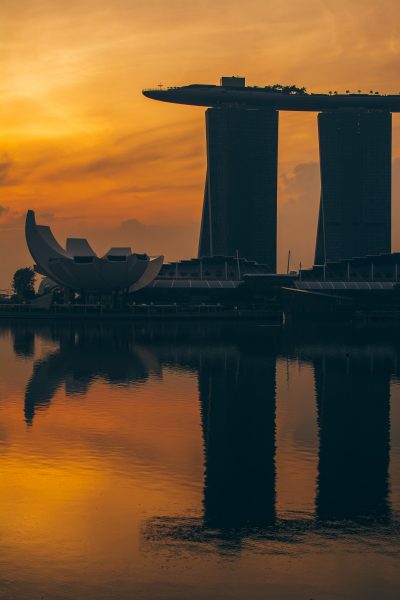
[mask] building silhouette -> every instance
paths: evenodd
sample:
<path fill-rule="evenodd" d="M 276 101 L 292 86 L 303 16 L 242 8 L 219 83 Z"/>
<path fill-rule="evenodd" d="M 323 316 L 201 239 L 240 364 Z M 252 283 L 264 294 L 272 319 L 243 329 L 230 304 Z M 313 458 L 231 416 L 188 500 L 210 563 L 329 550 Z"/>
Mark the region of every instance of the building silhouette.
<path fill-rule="evenodd" d="M 207 145 L 207 171 L 199 249 L 199 256 L 235 256 L 237 251 L 244 258 L 269 265 L 272 272 L 276 269 L 276 185 L 278 138 L 278 111 L 319 111 L 319 129 L 321 172 L 321 199 L 315 258 L 315 264 L 324 265 L 329 261 L 390 252 L 391 246 L 391 112 L 400 112 L 400 95 L 383 95 L 376 93 L 351 93 L 341 94 L 307 93 L 304 87 L 278 85 L 246 86 L 244 77 L 223 77 L 220 85 L 198 84 L 162 89 L 142 90 L 145 96 L 159 101 L 206 107 Z"/>
<path fill-rule="evenodd" d="M 276 269 L 277 188 L 278 124 L 278 112 L 268 108 L 254 108 L 228 106 L 211 108 L 206 111 L 207 169 L 199 248 L 199 256 L 237 256 L 267 264 L 273 273 Z"/>
<path fill-rule="evenodd" d="M 60 245 L 55 238 L 49 226 L 37 224 L 34 210 L 28 210 L 25 223 L 25 232 L 26 242 L 30 253 L 35 263 L 34 268 L 36 272 L 45 277 L 43 284 L 43 291 L 57 288 L 79 291 L 82 296 L 86 293 L 103 294 L 110 294 L 117 291 L 126 291 L 135 292 L 149 285 L 158 274 L 162 266 L 164 257 L 160 256 L 151 258 L 146 254 L 132 253 L 131 247 L 113 247 L 103 256 L 97 256 L 85 238 L 67 238 L 65 249 Z"/>
<path fill-rule="evenodd" d="M 391 163 L 392 117 L 389 111 L 346 109 L 319 113 L 318 117 L 320 152 L 321 186 L 321 198 L 315 256 L 315 264 L 324 264 L 328 261 L 335 261 L 348 258 L 391 252 Z"/>

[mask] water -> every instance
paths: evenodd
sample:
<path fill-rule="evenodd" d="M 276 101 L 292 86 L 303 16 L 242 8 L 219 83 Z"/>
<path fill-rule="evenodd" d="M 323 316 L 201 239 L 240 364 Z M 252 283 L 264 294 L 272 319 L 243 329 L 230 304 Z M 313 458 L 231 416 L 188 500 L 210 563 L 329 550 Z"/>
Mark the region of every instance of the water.
<path fill-rule="evenodd" d="M 162 323 L 156 325 L 96 324 L 83 325 L 18 323 L 0 325 L 0 598 L 10 600 L 128 600 L 351 599 L 398 599 L 400 535 L 400 434 L 399 339 L 398 332 L 347 328 L 284 330 L 268 327 Z"/>

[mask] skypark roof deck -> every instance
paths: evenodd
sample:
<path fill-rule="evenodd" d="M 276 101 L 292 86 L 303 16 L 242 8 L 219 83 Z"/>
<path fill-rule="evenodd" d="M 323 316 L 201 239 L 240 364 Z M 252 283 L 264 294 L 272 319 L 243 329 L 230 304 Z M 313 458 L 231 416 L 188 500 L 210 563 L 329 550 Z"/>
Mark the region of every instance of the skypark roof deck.
<path fill-rule="evenodd" d="M 221 86 L 202 84 L 196 84 L 180 87 L 149 89 L 143 90 L 143 95 L 149 98 L 160 101 L 188 105 L 210 107 L 229 104 L 253 107 L 269 107 L 276 110 L 295 111 L 312 111 L 316 112 L 328 110 L 347 109 L 382 110 L 393 112 L 400 112 L 400 95 L 383 95 L 376 93 L 317 94 L 307 93 L 304 89 L 293 86 L 278 86 L 284 89 L 274 89 L 276 86 L 256 87 L 244 86 L 244 79 L 237 78 L 238 85 L 235 85 L 235 78 L 222 78 L 224 82 L 231 79 L 233 83 L 225 83 Z"/>

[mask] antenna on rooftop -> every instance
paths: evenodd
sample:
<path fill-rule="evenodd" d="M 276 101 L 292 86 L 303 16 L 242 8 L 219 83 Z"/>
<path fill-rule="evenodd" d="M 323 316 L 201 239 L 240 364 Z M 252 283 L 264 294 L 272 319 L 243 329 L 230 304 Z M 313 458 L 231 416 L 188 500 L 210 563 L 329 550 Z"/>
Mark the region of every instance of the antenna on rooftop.
<path fill-rule="evenodd" d="M 236 250 L 236 258 L 237 262 L 238 276 L 238 280 L 241 280 L 240 265 L 239 256 L 239 252 L 237 248 Z"/>

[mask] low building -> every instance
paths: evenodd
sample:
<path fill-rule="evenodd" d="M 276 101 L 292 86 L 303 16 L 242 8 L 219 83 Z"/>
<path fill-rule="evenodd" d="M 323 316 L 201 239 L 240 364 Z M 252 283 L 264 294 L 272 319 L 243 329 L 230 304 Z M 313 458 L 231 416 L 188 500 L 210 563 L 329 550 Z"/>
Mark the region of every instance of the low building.
<path fill-rule="evenodd" d="M 247 259 L 230 256 L 214 256 L 210 257 L 194 258 L 163 264 L 156 281 L 168 279 L 185 280 L 233 281 L 238 282 L 243 281 L 246 275 L 250 274 L 261 273 L 263 274 L 270 273 L 268 265 L 258 263 Z"/>
<path fill-rule="evenodd" d="M 270 273 L 269 266 L 242 258 L 229 256 L 214 256 L 189 259 L 164 264 L 154 281 L 134 297 L 135 301 L 162 303 L 220 303 L 233 306 L 239 304 L 253 302 L 253 292 L 246 283 L 248 277 L 257 275 L 262 276 Z"/>
<path fill-rule="evenodd" d="M 131 248 L 123 247 L 113 247 L 102 257 L 97 256 L 86 239 L 78 238 L 68 238 L 66 242 L 66 248 L 62 247 L 53 236 L 50 227 L 37 224 L 34 211 L 29 210 L 26 217 L 26 239 L 29 250 L 35 263 L 35 271 L 46 278 L 47 289 L 57 287 L 80 292 L 86 294 L 109 294 L 113 292 L 124 291 L 135 292 L 149 285 L 159 273 L 163 263 L 163 256 L 151 258 L 145 254 L 132 253 Z"/>

